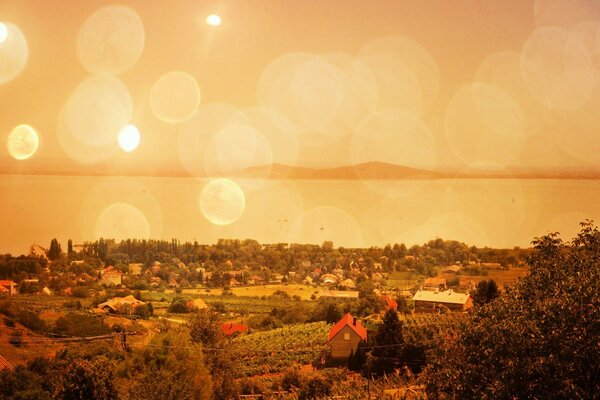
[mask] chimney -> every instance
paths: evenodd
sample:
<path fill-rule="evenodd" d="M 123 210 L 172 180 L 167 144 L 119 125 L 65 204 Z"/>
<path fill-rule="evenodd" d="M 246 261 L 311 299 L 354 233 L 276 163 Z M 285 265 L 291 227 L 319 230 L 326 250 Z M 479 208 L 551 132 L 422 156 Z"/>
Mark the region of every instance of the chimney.
<path fill-rule="evenodd" d="M 353 324 L 355 327 L 357 323 L 356 318 L 357 317 L 353 317 Z"/>

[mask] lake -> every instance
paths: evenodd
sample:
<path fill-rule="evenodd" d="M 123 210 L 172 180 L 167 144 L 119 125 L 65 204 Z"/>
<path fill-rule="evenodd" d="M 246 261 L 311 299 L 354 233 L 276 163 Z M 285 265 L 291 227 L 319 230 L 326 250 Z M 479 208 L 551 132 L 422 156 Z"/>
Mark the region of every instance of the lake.
<path fill-rule="evenodd" d="M 52 238 L 57 237 L 65 250 L 68 238 L 79 244 L 101 236 L 119 239 L 130 236 L 214 243 L 220 238 L 251 238 L 263 243 L 288 242 L 321 244 L 324 240 L 332 240 L 336 246 L 355 247 L 382 246 L 388 243 L 420 244 L 437 237 L 462 241 L 470 245 L 497 247 L 529 246 L 534 237 L 553 231 L 560 231 L 565 239 L 570 239 L 579 230 L 578 223 L 587 218 L 600 222 L 600 180 L 472 179 L 378 181 L 280 180 L 263 181 L 237 180 L 245 195 L 245 209 L 238 220 L 227 226 L 215 225 L 208 221 L 200 210 L 199 196 L 208 179 L 157 177 L 121 177 L 2 175 L 0 181 L 2 218 L 0 225 L 0 253 L 20 254 L 27 251 L 33 242 L 48 247 Z"/>

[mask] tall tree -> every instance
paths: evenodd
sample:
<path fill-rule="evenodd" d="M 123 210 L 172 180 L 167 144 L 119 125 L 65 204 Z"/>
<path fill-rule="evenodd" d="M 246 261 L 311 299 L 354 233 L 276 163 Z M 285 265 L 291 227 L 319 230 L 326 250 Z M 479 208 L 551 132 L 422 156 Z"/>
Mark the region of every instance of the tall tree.
<path fill-rule="evenodd" d="M 578 236 L 568 243 L 564 243 L 555 233 L 534 240 L 534 250 L 528 261 L 530 272 L 514 289 L 509 289 L 494 301 L 482 307 L 461 329 L 457 339 L 449 343 L 444 354 L 431 365 L 423 376 L 430 398 L 494 399 L 505 398 L 599 399 L 600 389 L 600 259 L 600 231 L 589 222 L 585 222 Z"/>
<path fill-rule="evenodd" d="M 68 250 L 67 252 L 70 257 L 73 253 L 73 243 L 71 239 L 68 239 Z"/>
<path fill-rule="evenodd" d="M 473 295 L 475 303 L 479 305 L 483 305 L 488 303 L 498 297 L 500 293 L 497 286 L 496 282 L 492 279 L 488 281 L 484 280 L 479 282 Z"/>
<path fill-rule="evenodd" d="M 48 258 L 53 261 L 59 258 L 61 254 L 61 248 L 60 244 L 56 238 L 55 238 L 51 240 L 50 247 L 47 254 Z"/>

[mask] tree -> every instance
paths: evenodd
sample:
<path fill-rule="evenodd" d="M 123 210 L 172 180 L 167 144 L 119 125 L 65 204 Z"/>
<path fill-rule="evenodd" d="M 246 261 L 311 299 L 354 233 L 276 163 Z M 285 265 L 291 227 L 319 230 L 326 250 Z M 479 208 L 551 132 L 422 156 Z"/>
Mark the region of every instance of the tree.
<path fill-rule="evenodd" d="M 481 305 L 487 304 L 499 296 L 500 293 L 497 286 L 496 282 L 492 279 L 488 281 L 484 280 L 479 282 L 473 295 L 474 300 L 476 304 Z"/>
<path fill-rule="evenodd" d="M 402 330 L 402 323 L 399 319 L 396 310 L 389 310 L 385 313 L 382 325 L 379 328 L 375 337 L 375 347 L 372 352 L 373 358 L 372 364 L 369 369 L 378 376 L 384 373 L 390 373 L 399 368 L 403 365 L 402 359 L 402 350 L 405 345 Z"/>
<path fill-rule="evenodd" d="M 47 254 L 48 258 L 53 261 L 58 259 L 60 257 L 61 253 L 61 248 L 60 244 L 56 238 L 55 238 L 51 240 L 50 247 Z"/>
<path fill-rule="evenodd" d="M 207 400 L 211 398 L 211 378 L 205 366 L 202 351 L 202 346 L 191 342 L 189 336 L 182 331 L 170 331 L 154 337 L 148 347 L 135 354 L 131 363 L 131 384 L 128 390 L 128 399 L 133 400 L 174 400 L 178 399 Z"/>
<path fill-rule="evenodd" d="M 67 252 L 70 257 L 72 255 L 74 251 L 73 250 L 73 243 L 71 239 L 68 239 L 68 252 Z"/>
<path fill-rule="evenodd" d="M 106 400 L 118 399 L 119 397 L 114 381 L 114 377 L 108 361 L 101 359 L 96 361 L 74 360 L 67 370 L 64 379 L 62 387 L 59 390 L 57 398 L 68 400 L 85 400 L 89 399 Z"/>
<path fill-rule="evenodd" d="M 456 340 L 449 343 L 440 358 L 434 361 L 422 376 L 430 397 L 491 399 L 496 398 L 564 398 L 599 399 L 600 388 L 600 295 L 600 231 L 590 222 L 584 222 L 580 234 L 570 242 L 564 243 L 555 233 L 534 240 L 534 250 L 529 259 L 530 273 L 513 289 L 507 290 L 494 301 L 480 308 L 470 320 L 462 326 Z"/>

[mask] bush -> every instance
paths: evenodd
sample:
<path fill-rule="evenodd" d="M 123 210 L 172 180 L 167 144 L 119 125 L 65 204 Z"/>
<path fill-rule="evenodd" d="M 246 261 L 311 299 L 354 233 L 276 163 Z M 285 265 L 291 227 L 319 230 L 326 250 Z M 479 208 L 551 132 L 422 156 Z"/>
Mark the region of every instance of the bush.
<path fill-rule="evenodd" d="M 12 332 L 9 338 L 9 343 L 14 346 L 17 347 L 21 347 L 23 344 L 22 334 L 19 332 Z"/>
<path fill-rule="evenodd" d="M 104 324 L 100 318 L 91 315 L 74 313 L 70 313 L 60 318 L 56 321 L 53 331 L 58 334 L 69 336 L 93 336 L 106 334 L 110 332 L 110 329 Z"/>
<path fill-rule="evenodd" d="M 36 313 L 29 311 L 22 310 L 17 313 L 16 318 L 18 322 L 27 328 L 33 331 L 38 332 L 44 332 L 48 329 L 44 321 L 40 319 Z"/>
<path fill-rule="evenodd" d="M 185 299 L 181 299 L 179 298 L 174 300 L 171 304 L 168 309 L 168 312 L 173 313 L 189 313 L 190 311 L 187 306 L 186 303 Z"/>
<path fill-rule="evenodd" d="M 89 295 L 89 290 L 87 287 L 83 286 L 76 286 L 71 288 L 73 297 L 80 298 L 87 298 Z"/>
<path fill-rule="evenodd" d="M 4 323 L 6 327 L 14 327 L 15 325 L 15 324 L 14 320 L 8 317 L 5 317 L 4 319 Z"/>

